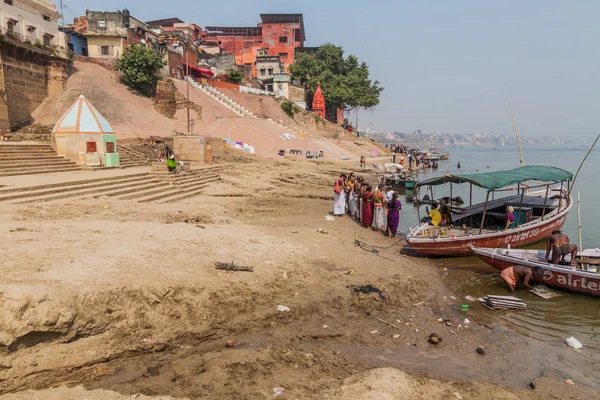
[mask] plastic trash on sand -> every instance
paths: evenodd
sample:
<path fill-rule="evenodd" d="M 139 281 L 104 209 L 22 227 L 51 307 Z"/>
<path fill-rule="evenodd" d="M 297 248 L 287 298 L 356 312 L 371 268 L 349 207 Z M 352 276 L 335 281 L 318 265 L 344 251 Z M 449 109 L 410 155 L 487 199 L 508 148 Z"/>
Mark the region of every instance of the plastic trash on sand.
<path fill-rule="evenodd" d="M 335 217 L 330 215 L 328 215 L 325 217 L 326 221 L 335 221 Z"/>
<path fill-rule="evenodd" d="M 277 311 L 282 312 L 289 312 L 290 310 L 290 308 L 286 306 L 282 305 L 278 305 L 276 308 Z"/>
<path fill-rule="evenodd" d="M 573 348 L 576 349 L 580 349 L 583 347 L 581 343 L 578 340 L 571 336 L 571 337 L 566 339 L 566 342 L 568 346 Z"/>
<path fill-rule="evenodd" d="M 274 391 L 273 397 L 277 397 L 283 394 L 285 390 L 285 388 L 281 387 L 277 387 L 273 388 L 273 393 Z"/>

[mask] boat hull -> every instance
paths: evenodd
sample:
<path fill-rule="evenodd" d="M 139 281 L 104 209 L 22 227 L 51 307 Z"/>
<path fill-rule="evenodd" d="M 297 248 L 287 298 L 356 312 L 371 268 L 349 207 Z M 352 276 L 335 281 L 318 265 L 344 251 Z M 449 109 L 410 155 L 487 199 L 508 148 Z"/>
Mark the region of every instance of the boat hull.
<path fill-rule="evenodd" d="M 489 265 L 499 270 L 518 265 L 529 267 L 541 267 L 544 271 L 542 278 L 534 279 L 535 283 L 543 284 L 547 286 L 589 295 L 596 296 L 600 296 L 600 277 L 597 273 L 573 269 L 574 268 L 558 266 L 544 262 L 527 260 L 516 257 L 495 252 L 496 249 L 484 249 L 474 248 L 473 251 L 480 259 Z"/>
<path fill-rule="evenodd" d="M 509 246 L 516 248 L 543 240 L 550 236 L 552 231 L 560 229 L 564 224 L 566 220 L 566 211 L 565 213 L 552 219 L 545 221 L 541 221 L 529 227 L 522 227 L 492 234 L 475 235 L 462 237 L 450 238 L 423 238 L 409 235 L 406 239 L 412 250 L 422 255 L 429 256 L 441 256 L 445 257 L 454 256 L 466 256 L 474 254 L 469 246 L 489 248 L 505 248 Z"/>

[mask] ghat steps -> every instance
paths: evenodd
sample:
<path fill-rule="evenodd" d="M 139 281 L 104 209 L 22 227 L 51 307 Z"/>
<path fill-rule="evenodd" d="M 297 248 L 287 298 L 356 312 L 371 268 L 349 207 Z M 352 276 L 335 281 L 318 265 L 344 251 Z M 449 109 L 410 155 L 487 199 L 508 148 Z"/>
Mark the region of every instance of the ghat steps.
<path fill-rule="evenodd" d="M 47 202 L 65 199 L 78 198 L 95 198 L 105 196 L 114 198 L 118 200 L 130 200 L 147 203 L 151 202 L 160 203 L 174 202 L 201 194 L 209 184 L 220 180 L 219 173 L 225 166 L 210 166 L 181 175 L 142 173 L 132 174 L 113 177 L 100 178 L 26 187 L 0 189 L 0 202 L 21 203 L 30 203 Z"/>
<path fill-rule="evenodd" d="M 259 117 L 247 109 L 215 87 L 200 84 L 192 79 L 189 79 L 190 85 L 194 88 L 203 92 L 210 97 L 235 113 L 240 117 L 243 117 L 255 119 Z M 266 118 L 267 120 L 281 128 L 289 131 L 289 133 L 295 134 L 298 138 L 303 139 L 311 136 L 308 132 L 304 131 L 297 126 L 295 126 L 282 120 L 275 120 L 272 118 Z"/>
<path fill-rule="evenodd" d="M 27 175 L 76 171 L 81 170 L 80 166 L 76 163 L 62 156 L 58 156 L 50 144 L 36 144 L 13 142 L 15 143 L 4 143 L 0 144 L 0 177 L 5 176 Z M 149 165 L 150 161 L 145 155 L 123 145 L 118 145 L 117 148 L 120 158 L 120 168 Z"/>
<path fill-rule="evenodd" d="M 74 162 L 67 159 L 62 156 L 58 156 L 49 144 L 30 144 L 18 143 L 4 143 L 0 144 L 0 177 L 7 176 L 23 175 L 75 171 L 80 170 L 79 166 Z"/>

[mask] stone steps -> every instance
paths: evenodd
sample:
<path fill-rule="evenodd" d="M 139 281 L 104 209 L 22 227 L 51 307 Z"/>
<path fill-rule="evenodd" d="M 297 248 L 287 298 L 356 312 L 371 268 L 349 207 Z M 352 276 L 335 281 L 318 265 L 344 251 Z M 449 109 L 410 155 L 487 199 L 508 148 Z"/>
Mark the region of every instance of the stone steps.
<path fill-rule="evenodd" d="M 24 143 L 12 143 L 8 144 L 0 144 L 0 177 L 7 176 L 12 176 L 76 171 L 81 169 L 76 163 L 56 154 L 52 147 L 48 144 Z"/>
<path fill-rule="evenodd" d="M 28 169 L 24 171 L 22 170 L 15 171 L 9 172 L 0 171 L 0 177 L 25 175 L 42 174 L 64 172 L 81 171 L 80 167 L 76 166 L 72 166 L 60 168 L 53 167 L 45 168 L 38 168 Z"/>
<path fill-rule="evenodd" d="M 138 200 L 138 202 L 145 203 L 152 202 L 160 200 L 164 200 L 166 198 L 170 198 L 169 200 L 161 201 L 161 203 L 169 202 L 169 201 L 173 202 L 175 198 L 179 198 L 181 194 L 182 195 L 188 194 L 191 192 L 200 192 L 199 186 L 194 185 L 194 188 L 189 189 L 185 190 L 178 189 L 176 190 L 166 191 L 158 196 L 151 197 Z M 207 183 L 201 187 L 203 188 L 211 182 L 207 182 Z"/>
<path fill-rule="evenodd" d="M 0 161 L 0 171 L 8 172 L 8 170 L 19 170 L 30 169 L 36 167 L 51 167 L 72 166 L 73 162 L 63 159 L 55 159 L 51 160 L 46 160 L 43 162 L 39 162 L 33 161 L 20 163 Z"/>
<path fill-rule="evenodd" d="M 11 193 L 20 192 L 30 192 L 43 189 L 64 187 L 73 186 L 83 185 L 100 182 L 118 181 L 121 180 L 144 176 L 151 176 L 148 172 L 144 173 L 132 174 L 114 177 L 108 177 L 74 181 L 62 182 L 53 184 L 49 184 L 26 187 L 3 189 L 0 190 L 0 195 Z"/>
<path fill-rule="evenodd" d="M 128 179 L 115 180 L 89 184 L 53 187 L 44 189 L 10 194 L 4 196 L 0 196 L 0 202 L 4 201 L 27 198 L 50 196 L 76 193 L 80 190 L 87 190 L 92 189 L 102 191 L 104 188 L 113 186 L 116 184 L 126 184 L 126 187 L 135 187 L 146 183 L 148 176 L 143 177 L 136 177 Z"/>
<path fill-rule="evenodd" d="M 49 195 L 36 197 L 35 199 L 31 199 L 24 201 L 18 203 L 44 202 L 71 198 L 88 197 L 96 195 L 101 195 L 108 190 L 127 189 L 137 186 L 144 185 L 147 183 L 142 181 L 135 183 L 120 182 L 120 184 L 115 184 L 107 187 L 90 189 L 88 188 L 78 188 L 78 190 L 72 191 L 68 191 L 58 195 Z"/>
<path fill-rule="evenodd" d="M 184 193 L 188 190 L 198 187 L 199 184 L 207 184 L 221 179 L 217 176 L 212 177 L 200 177 L 197 181 L 187 185 L 172 185 L 164 184 L 159 188 L 142 192 L 138 192 L 132 195 L 120 198 L 122 200 L 137 200 L 140 202 L 150 202 L 181 193 Z"/>

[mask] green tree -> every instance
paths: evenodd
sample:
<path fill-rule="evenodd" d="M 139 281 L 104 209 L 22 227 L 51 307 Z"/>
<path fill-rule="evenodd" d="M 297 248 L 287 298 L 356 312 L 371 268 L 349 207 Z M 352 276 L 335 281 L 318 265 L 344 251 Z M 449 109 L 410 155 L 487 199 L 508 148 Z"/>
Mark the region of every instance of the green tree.
<path fill-rule="evenodd" d="M 132 45 L 127 47 L 120 58 L 116 62 L 115 68 L 122 73 L 122 79 L 127 85 L 134 89 L 144 93 L 149 94 L 155 90 L 156 84 L 159 78 L 158 73 L 166 64 L 163 60 L 162 54 L 149 48 L 139 45 Z"/>
<path fill-rule="evenodd" d="M 243 72 L 236 68 L 232 68 L 227 71 L 227 78 L 229 82 L 236 84 L 240 84 L 242 81 L 244 76 Z"/>
<path fill-rule="evenodd" d="M 371 108 L 379 104 L 380 93 L 385 89 L 380 86 L 380 82 L 369 79 L 369 66 L 364 62 L 360 62 L 356 56 L 352 55 L 345 57 L 342 47 L 328 43 L 321 46 L 315 54 L 305 53 L 297 53 L 296 60 L 290 67 L 290 71 L 294 79 L 301 80 L 308 88 L 310 93 L 314 94 L 319 83 L 320 83 L 327 105 L 349 110 L 357 108 Z"/>

